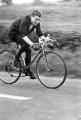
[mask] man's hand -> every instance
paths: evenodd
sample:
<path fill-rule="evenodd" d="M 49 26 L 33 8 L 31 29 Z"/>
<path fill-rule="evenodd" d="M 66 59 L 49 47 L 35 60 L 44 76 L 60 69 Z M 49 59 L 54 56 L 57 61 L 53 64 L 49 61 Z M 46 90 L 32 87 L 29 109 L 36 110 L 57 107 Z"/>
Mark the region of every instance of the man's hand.
<path fill-rule="evenodd" d="M 32 47 L 35 51 L 40 50 L 40 44 L 38 43 L 34 43 Z"/>

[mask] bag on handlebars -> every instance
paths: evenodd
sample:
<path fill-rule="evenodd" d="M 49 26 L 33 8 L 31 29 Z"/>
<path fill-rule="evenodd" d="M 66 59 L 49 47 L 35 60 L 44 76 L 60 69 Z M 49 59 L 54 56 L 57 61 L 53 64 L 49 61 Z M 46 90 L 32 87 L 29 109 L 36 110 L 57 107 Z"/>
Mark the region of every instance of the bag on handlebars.
<path fill-rule="evenodd" d="M 54 49 L 54 44 L 52 43 L 48 43 L 47 47 L 51 49 Z"/>
<path fill-rule="evenodd" d="M 53 42 L 49 42 L 47 45 L 48 48 L 53 49 L 58 47 L 58 43 L 56 41 L 51 41 Z"/>

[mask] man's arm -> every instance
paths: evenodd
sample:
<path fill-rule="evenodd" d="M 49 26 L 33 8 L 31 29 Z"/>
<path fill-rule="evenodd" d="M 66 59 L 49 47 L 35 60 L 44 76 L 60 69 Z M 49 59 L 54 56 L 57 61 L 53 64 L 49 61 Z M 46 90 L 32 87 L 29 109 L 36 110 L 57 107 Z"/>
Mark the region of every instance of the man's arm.
<path fill-rule="evenodd" d="M 36 27 L 36 32 L 39 37 L 43 36 L 43 34 L 40 27 L 40 22 Z"/>
<path fill-rule="evenodd" d="M 24 38 L 23 36 L 23 40 L 32 47 L 34 44 L 26 35 Z"/>
<path fill-rule="evenodd" d="M 30 20 L 29 16 L 27 16 L 23 18 L 22 19 L 20 23 L 19 33 L 20 31 L 20 33 L 23 37 L 27 35 L 29 31 L 30 21 Z"/>
<path fill-rule="evenodd" d="M 28 44 L 36 51 L 39 49 L 40 49 L 40 44 L 31 42 L 31 40 L 26 36 L 22 38 L 24 39 L 24 41 Z"/>

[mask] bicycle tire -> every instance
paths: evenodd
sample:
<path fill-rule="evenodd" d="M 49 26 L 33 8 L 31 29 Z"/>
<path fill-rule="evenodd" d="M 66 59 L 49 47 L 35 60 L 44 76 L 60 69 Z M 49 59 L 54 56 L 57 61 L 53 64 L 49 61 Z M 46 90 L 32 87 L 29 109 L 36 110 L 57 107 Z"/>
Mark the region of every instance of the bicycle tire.
<path fill-rule="evenodd" d="M 57 53 L 49 51 L 47 52 L 46 52 L 39 57 L 36 65 L 36 72 L 38 80 L 43 84 L 41 85 L 43 85 L 48 88 L 53 89 L 59 88 L 65 81 L 66 80 L 67 72 L 67 68 L 65 62 L 61 56 Z M 50 69 L 47 71 L 45 70 Z"/>
<path fill-rule="evenodd" d="M 21 65 L 19 62 L 19 68 L 16 68 L 14 65 L 14 61 L 16 53 L 15 52 L 17 51 L 13 50 L 11 51 L 7 51 L 7 53 L 5 57 L 4 57 L 4 53 L 6 50 L 3 52 L 3 58 L 1 56 L 0 59 L 0 64 L 1 62 L 1 58 L 2 58 L 2 65 L 0 67 L 1 68 L 0 71 L 0 77 L 1 81 L 7 84 L 12 84 L 16 82 L 19 78 L 21 74 Z"/>

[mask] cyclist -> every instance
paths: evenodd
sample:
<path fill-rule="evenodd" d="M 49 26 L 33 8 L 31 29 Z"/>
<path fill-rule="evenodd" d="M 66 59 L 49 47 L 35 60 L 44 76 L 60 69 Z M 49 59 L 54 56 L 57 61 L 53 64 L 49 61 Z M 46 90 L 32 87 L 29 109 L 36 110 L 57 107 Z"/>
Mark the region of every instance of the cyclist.
<path fill-rule="evenodd" d="M 22 53 L 24 52 L 26 53 L 25 62 L 26 66 L 28 66 L 31 61 L 31 51 L 30 46 L 34 49 L 37 47 L 39 47 L 37 44 L 30 40 L 29 35 L 29 34 L 35 30 L 36 30 L 36 32 L 38 36 L 39 37 L 43 36 L 43 32 L 42 34 L 40 26 L 40 21 L 41 13 L 37 10 L 36 10 L 31 13 L 31 14 L 17 20 L 13 23 L 12 24 L 10 27 L 9 32 L 9 37 L 10 39 L 18 44 L 20 44 L 20 46 L 21 46 L 19 51 L 17 55 L 16 56 L 16 60 L 19 61 L 19 59 Z M 29 67 L 28 69 L 27 69 L 25 74 L 28 76 L 30 76 L 30 79 L 35 79 L 35 77 L 32 71 L 31 72 Z"/>

